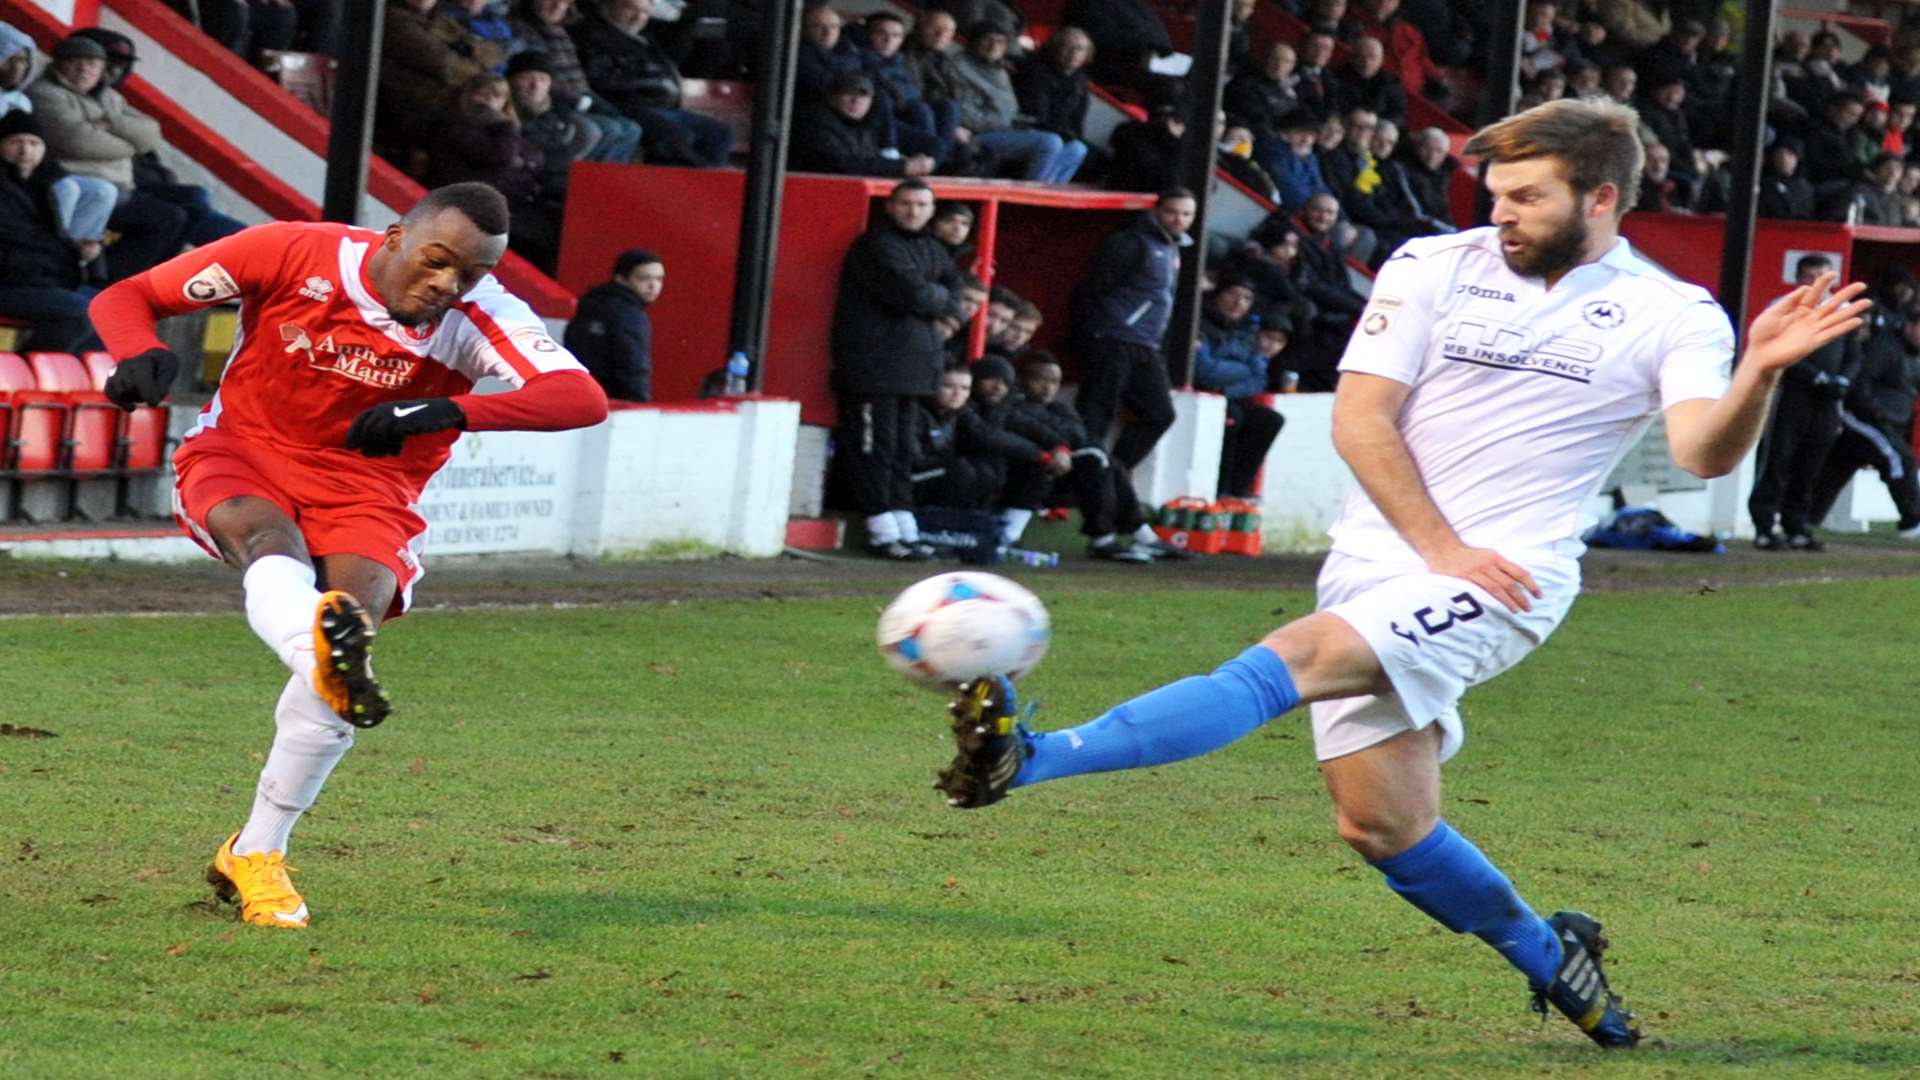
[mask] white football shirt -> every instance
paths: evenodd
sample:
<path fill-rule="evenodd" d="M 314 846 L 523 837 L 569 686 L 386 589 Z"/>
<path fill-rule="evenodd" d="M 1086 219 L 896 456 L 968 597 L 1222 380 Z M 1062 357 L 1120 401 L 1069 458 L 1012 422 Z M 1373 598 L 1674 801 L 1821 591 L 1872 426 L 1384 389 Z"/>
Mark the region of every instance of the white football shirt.
<path fill-rule="evenodd" d="M 1448 236 L 1411 239 L 1383 265 L 1339 368 L 1384 377 L 1412 386 L 1397 423 L 1435 505 L 1467 545 L 1511 552 L 1576 538 L 1583 507 L 1659 411 L 1681 400 L 1722 397 L 1728 387 L 1735 344 L 1730 322 L 1705 289 L 1678 280 L 1640 258 L 1623 237 L 1600 260 L 1571 269 L 1550 291 L 1542 279 L 1521 277 L 1506 266 L 1495 227 L 1483 227 Z M 1420 561 L 1362 489 L 1355 487 L 1330 531 L 1334 550 L 1370 559 Z"/>

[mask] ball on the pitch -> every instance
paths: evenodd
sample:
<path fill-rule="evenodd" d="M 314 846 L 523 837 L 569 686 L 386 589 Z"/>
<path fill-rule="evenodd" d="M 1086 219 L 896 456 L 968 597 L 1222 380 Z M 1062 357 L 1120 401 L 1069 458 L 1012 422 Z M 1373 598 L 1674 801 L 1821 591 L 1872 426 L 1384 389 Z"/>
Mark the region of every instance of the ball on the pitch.
<path fill-rule="evenodd" d="M 939 574 L 908 587 L 885 608 L 879 621 L 875 639 L 890 667 L 912 680 L 933 687 L 945 687 L 995 673 L 1016 679 L 1028 672 L 1045 656 L 1050 640 L 1050 621 L 1044 606 L 1030 590 L 1004 577 L 973 570 Z"/>

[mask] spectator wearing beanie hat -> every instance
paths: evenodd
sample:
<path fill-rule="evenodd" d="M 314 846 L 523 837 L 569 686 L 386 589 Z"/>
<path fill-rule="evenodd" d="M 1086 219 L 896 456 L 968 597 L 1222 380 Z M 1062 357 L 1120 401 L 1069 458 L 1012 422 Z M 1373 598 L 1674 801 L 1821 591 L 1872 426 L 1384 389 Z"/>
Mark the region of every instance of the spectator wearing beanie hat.
<path fill-rule="evenodd" d="M 856 69 L 833 76 L 821 91 L 795 111 L 790 163 L 794 170 L 847 175 L 901 178 L 926 176 L 933 171 L 935 160 L 927 155 L 902 156 L 898 149 L 886 144 L 886 126 L 873 111 L 875 92 L 873 80 Z"/>
<path fill-rule="evenodd" d="M 1249 318 L 1256 294 L 1251 279 L 1231 272 L 1223 274 L 1207 299 L 1193 354 L 1193 385 L 1197 389 L 1220 393 L 1227 399 L 1227 426 L 1223 447 L 1219 485 L 1221 494 L 1232 497 L 1248 497 L 1267 452 L 1283 423 L 1278 414 L 1252 400 L 1267 391 L 1269 355 L 1260 348 L 1257 324 Z"/>
<path fill-rule="evenodd" d="M 87 319 L 87 305 L 95 291 L 77 245 L 63 234 L 51 189 L 60 175 L 57 165 L 43 162 L 46 147 L 33 113 L 15 110 L 0 117 L 0 313 L 33 323 L 27 349 L 68 352 L 99 346 Z M 98 267 L 96 243 L 95 258 L 87 262 Z"/>
<path fill-rule="evenodd" d="M 559 107 L 551 96 L 552 73 L 545 54 L 540 52 L 519 52 L 507 63 L 506 76 L 515 112 L 521 123 L 521 137 L 539 149 L 544 157 L 542 188 L 564 193 L 571 164 L 580 160 L 627 162 L 633 147 L 627 146 L 625 154 L 612 158 L 603 153 L 604 133 L 581 113 Z"/>

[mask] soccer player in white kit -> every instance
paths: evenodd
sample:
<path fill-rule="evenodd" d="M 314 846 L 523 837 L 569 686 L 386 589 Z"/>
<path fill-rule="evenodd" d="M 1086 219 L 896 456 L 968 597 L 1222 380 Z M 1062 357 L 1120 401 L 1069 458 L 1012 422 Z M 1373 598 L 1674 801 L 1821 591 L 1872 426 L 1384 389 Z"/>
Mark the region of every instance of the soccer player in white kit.
<path fill-rule="evenodd" d="M 936 785 L 956 808 L 985 807 L 1016 787 L 1083 773 L 1155 766 L 1219 749 L 1301 703 L 1310 703 L 1315 748 L 1344 839 L 1414 906 L 1456 933 L 1474 932 L 1526 975 L 1539 1012 L 1552 1005 L 1603 1047 L 1631 1047 L 1641 1037 L 1602 974 L 1600 924 L 1580 911 L 1538 916 L 1483 854 L 1440 817 L 1439 766 L 1461 747 L 1460 695 L 1517 663 L 1561 623 L 1579 590 L 1580 510 L 1657 413 L 1664 415 L 1673 460 L 1703 478 L 1731 472 L 1754 447 L 1783 369 L 1862 324 L 1861 283 L 1828 294 L 1832 273 L 1782 299 L 1754 319 L 1737 366 L 1731 324 L 1707 293 L 1644 262 L 1618 234 L 1619 218 L 1634 204 L 1643 158 L 1634 111 L 1618 104 L 1560 100 L 1515 115 L 1478 132 L 1463 152 L 1488 160 L 1493 226 L 1409 241 L 1385 263 L 1343 359 L 1334 410 L 1333 442 L 1360 482 L 1331 531 L 1333 547 L 1320 575 L 1318 611 L 1280 628 L 1215 671 L 1158 688 L 1075 728 L 1036 734 L 1015 721 L 1015 694 L 1005 678 L 984 678 L 961 688 L 951 709 L 959 752 Z"/>

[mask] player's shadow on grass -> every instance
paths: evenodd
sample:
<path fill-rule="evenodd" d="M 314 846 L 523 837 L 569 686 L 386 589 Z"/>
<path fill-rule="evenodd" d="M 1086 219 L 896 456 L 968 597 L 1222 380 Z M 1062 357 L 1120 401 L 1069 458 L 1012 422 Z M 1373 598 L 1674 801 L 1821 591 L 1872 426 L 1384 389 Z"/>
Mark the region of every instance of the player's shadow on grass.
<path fill-rule="evenodd" d="M 530 930 L 543 939 L 560 940 L 607 928 L 637 928 L 708 923 L 779 920 L 783 935 L 812 931 L 824 939 L 844 940 L 852 925 L 869 934 L 897 933 L 923 939 L 928 935 L 978 941 L 981 936 L 1057 935 L 1073 928 L 1071 919 L 1045 919 L 974 905 L 931 900 L 923 904 L 906 905 L 888 901 L 864 902 L 839 898 L 768 895 L 732 896 L 663 894 L 613 895 L 514 892 L 473 895 L 470 900 L 485 908 L 512 912 L 488 921 L 507 930 Z"/>

